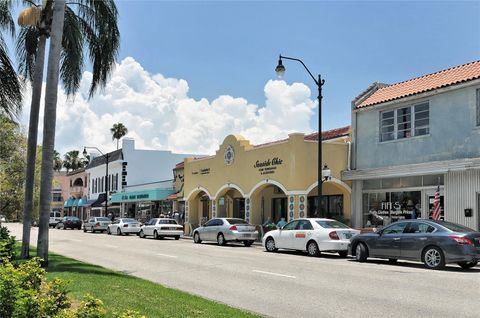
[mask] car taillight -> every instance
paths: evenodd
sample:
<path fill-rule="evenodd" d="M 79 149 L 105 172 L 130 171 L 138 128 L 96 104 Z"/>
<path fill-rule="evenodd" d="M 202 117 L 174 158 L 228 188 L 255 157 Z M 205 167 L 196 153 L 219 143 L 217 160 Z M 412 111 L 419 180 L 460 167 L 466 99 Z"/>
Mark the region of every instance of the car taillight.
<path fill-rule="evenodd" d="M 236 231 L 237 229 L 236 225 L 232 225 L 229 229 L 231 231 Z"/>
<path fill-rule="evenodd" d="M 100 226 L 100 223 L 96 223 L 95 226 L 98 227 Z"/>
<path fill-rule="evenodd" d="M 339 237 L 336 231 L 333 231 L 329 233 L 329 235 L 330 239 L 335 240 L 339 240 Z"/>
<path fill-rule="evenodd" d="M 128 224 L 124 224 L 123 227 L 128 227 Z"/>
<path fill-rule="evenodd" d="M 473 241 L 465 237 L 453 236 L 448 236 L 452 239 L 455 240 L 458 244 L 467 245 L 472 245 L 474 244 Z"/>

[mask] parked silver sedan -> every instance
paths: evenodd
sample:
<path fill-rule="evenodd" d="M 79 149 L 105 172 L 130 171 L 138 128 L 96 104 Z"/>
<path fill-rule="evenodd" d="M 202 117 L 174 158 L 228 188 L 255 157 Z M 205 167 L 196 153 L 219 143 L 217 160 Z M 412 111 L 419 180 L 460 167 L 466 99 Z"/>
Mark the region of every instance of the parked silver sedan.
<path fill-rule="evenodd" d="M 107 230 L 107 234 L 111 234 L 114 233 L 118 235 L 128 235 L 131 233 L 138 234 L 140 231 L 141 227 L 141 223 L 138 221 L 132 218 L 120 218 L 115 220 L 110 224 L 108 225 Z"/>
<path fill-rule="evenodd" d="M 162 239 L 165 237 L 174 237 L 177 241 L 183 234 L 183 226 L 179 225 L 174 219 L 162 218 L 153 218 L 146 222 L 141 228 L 139 234 L 140 238 L 144 238 L 147 236 L 153 236 L 154 239 Z"/>
<path fill-rule="evenodd" d="M 193 233 L 194 241 L 196 243 L 200 243 L 203 241 L 216 241 L 220 245 L 224 245 L 228 242 L 243 242 L 246 247 L 251 246 L 258 236 L 258 232 L 254 225 L 248 224 L 245 220 L 236 218 L 213 218 L 200 227 L 196 228 Z"/>
<path fill-rule="evenodd" d="M 91 217 L 84 223 L 83 227 L 83 231 L 85 232 L 90 231 L 93 233 L 98 231 L 101 232 L 106 232 L 109 224 L 111 224 L 111 220 L 109 218 L 105 217 Z"/>

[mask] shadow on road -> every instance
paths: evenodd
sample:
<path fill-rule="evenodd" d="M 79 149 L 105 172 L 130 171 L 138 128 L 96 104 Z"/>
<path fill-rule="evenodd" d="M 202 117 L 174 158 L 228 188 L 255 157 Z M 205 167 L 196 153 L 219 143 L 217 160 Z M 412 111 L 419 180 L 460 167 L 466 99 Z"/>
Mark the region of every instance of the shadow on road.
<path fill-rule="evenodd" d="M 422 263 L 417 263 L 405 261 L 398 261 L 394 263 L 388 261 L 388 260 L 375 259 L 369 260 L 364 263 L 370 264 L 383 265 L 388 265 L 393 267 L 391 268 L 417 268 L 424 269 L 427 271 L 430 269 L 425 268 Z M 454 264 L 447 264 L 446 267 L 440 272 L 450 272 L 473 273 L 480 273 L 480 268 L 476 267 L 469 269 L 464 269 Z M 349 259 L 348 262 L 358 262 L 353 259 Z"/>

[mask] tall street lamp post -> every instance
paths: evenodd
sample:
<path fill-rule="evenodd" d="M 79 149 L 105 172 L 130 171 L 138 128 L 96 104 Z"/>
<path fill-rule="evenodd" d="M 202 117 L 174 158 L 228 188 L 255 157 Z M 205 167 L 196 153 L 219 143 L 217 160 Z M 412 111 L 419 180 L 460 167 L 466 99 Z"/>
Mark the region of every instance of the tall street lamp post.
<path fill-rule="evenodd" d="M 106 158 L 106 163 L 105 182 L 105 215 L 103 216 L 107 216 L 108 196 L 109 182 L 108 173 L 109 157 L 109 153 L 104 154 L 104 153 L 100 151 L 97 147 L 84 147 L 83 155 L 86 157 L 88 153 L 86 149 L 94 149 L 96 150 L 102 155 Z"/>
<path fill-rule="evenodd" d="M 318 173 L 317 177 L 318 183 L 317 190 L 318 188 L 317 208 L 321 218 L 325 216 L 321 209 L 322 195 L 323 172 L 322 165 L 322 135 L 321 137 L 322 129 L 322 87 L 326 80 L 322 79 L 320 74 L 318 75 L 318 79 L 314 77 L 302 60 L 296 58 L 288 57 L 280 55 L 279 57 L 278 64 L 275 70 L 278 76 L 281 77 L 284 75 L 286 68 L 283 66 L 282 59 L 296 61 L 302 64 L 305 69 L 313 80 L 317 86 L 318 90 L 318 103 L 319 107 L 318 112 Z"/>

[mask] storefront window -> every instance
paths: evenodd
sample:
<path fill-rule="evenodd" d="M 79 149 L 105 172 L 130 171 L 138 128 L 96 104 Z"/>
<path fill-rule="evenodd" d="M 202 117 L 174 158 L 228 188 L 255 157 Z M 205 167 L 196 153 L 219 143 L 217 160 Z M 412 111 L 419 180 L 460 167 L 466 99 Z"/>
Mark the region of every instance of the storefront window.
<path fill-rule="evenodd" d="M 364 195 L 364 204 L 363 223 L 365 227 L 382 227 L 399 220 L 417 218 L 421 216 L 421 191 L 406 191 L 402 192 L 388 192 L 366 193 Z"/>
<path fill-rule="evenodd" d="M 308 198 L 308 214 L 307 212 L 308 217 L 325 217 L 339 220 L 343 222 L 343 195 L 322 195 L 322 213 L 320 216 L 317 212 L 317 197 L 312 196 Z"/>

